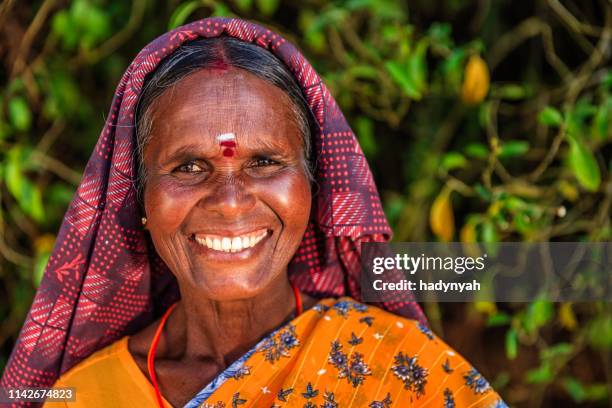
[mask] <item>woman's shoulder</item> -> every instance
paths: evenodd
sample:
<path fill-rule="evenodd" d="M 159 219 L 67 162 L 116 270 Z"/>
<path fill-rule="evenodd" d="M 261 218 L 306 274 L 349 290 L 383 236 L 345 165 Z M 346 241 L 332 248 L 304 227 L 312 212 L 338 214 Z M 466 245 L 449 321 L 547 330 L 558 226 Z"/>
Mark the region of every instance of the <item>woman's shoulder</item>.
<path fill-rule="evenodd" d="M 75 383 L 86 381 L 91 379 L 100 378 L 100 373 L 111 373 L 115 374 L 120 371 L 124 371 L 126 360 L 131 358 L 128 349 L 128 337 L 126 336 L 97 351 L 61 375 L 56 384 L 60 384 L 63 386 L 70 386 Z"/>
<path fill-rule="evenodd" d="M 152 387 L 133 358 L 128 348 L 128 337 L 124 337 L 97 351 L 64 373 L 56 382 L 54 388 L 71 387 L 75 390 L 76 402 L 64 403 L 46 403 L 44 407 L 53 408 L 58 407 L 83 408 L 109 406 L 117 407 L 150 406 L 156 405 L 152 395 Z"/>
<path fill-rule="evenodd" d="M 505 407 L 503 400 L 497 395 L 483 375 L 468 361 L 439 337 L 426 325 L 418 321 L 399 316 L 374 305 L 362 303 L 348 296 L 336 299 L 327 299 L 315 305 L 325 321 L 317 335 L 316 343 L 329 345 L 324 349 L 333 365 L 342 368 L 344 364 L 352 364 L 348 368 L 359 366 L 365 382 L 367 377 L 377 379 L 390 379 L 387 383 L 396 385 L 413 393 L 418 397 L 430 402 L 438 400 L 446 406 Z"/>
<path fill-rule="evenodd" d="M 321 311 L 326 313 L 333 320 L 337 320 L 343 327 L 342 332 L 353 333 L 361 333 L 365 336 L 371 336 L 380 343 L 376 350 L 379 354 L 387 353 L 388 349 L 395 349 L 399 347 L 407 352 L 411 352 L 421 354 L 426 352 L 431 355 L 454 357 L 459 355 L 456 351 L 433 332 L 427 325 L 415 320 L 398 315 L 372 304 L 366 304 L 349 297 L 342 297 L 335 299 L 329 299 L 316 305 Z"/>
<path fill-rule="evenodd" d="M 371 304 L 365 304 L 350 297 L 346 297 L 321 299 L 312 309 L 318 312 L 323 320 L 327 321 L 326 330 L 335 330 L 331 327 L 335 325 L 339 335 L 347 333 L 350 335 L 362 333 L 363 336 L 372 337 L 376 340 L 382 340 L 376 349 L 377 353 L 385 353 L 387 348 L 395 348 L 400 342 L 405 347 L 419 350 L 426 342 L 428 348 L 443 350 L 451 348 L 434 334 L 428 326 L 416 320 L 397 315 Z"/>

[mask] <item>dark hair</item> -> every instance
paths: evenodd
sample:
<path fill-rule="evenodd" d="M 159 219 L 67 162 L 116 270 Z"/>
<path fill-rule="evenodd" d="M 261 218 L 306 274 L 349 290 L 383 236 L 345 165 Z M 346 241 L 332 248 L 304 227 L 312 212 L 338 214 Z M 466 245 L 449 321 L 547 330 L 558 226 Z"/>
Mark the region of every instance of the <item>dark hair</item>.
<path fill-rule="evenodd" d="M 146 78 L 136 110 L 136 154 L 137 170 L 136 185 L 139 201 L 141 202 L 146 176 L 143 160 L 144 149 L 149 140 L 152 126 L 151 109 L 153 102 L 165 91 L 189 75 L 202 69 L 235 67 L 246 71 L 278 87 L 288 95 L 291 101 L 295 120 L 301 131 L 304 159 L 305 171 L 310 180 L 314 179 L 311 161 L 311 134 L 315 121 L 301 90 L 288 68 L 270 52 L 259 46 L 226 36 L 211 38 L 199 39 L 184 44 L 162 61 L 156 69 Z"/>

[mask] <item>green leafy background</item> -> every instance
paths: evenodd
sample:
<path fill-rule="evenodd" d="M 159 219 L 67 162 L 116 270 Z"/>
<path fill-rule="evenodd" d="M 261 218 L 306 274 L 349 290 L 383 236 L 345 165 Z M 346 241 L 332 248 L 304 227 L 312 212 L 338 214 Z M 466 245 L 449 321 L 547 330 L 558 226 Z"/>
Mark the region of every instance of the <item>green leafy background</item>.
<path fill-rule="evenodd" d="M 268 25 L 299 46 L 326 82 L 353 127 L 370 162 L 397 241 L 431 241 L 439 238 L 430 227 L 430 218 L 443 217 L 453 240 L 494 242 L 501 241 L 607 241 L 611 240 L 612 166 L 612 73 L 610 69 L 612 7 L 608 1 L 415 0 L 408 2 L 385 0 L 292 1 L 278 0 L 189 1 L 121 0 L 27 1 L 6 0 L 0 4 L 0 283 L 0 370 L 4 365 L 45 268 L 58 227 L 101 129 L 118 79 L 136 53 L 149 41 L 172 27 L 207 16 L 240 16 Z M 610 303 L 553 303 L 542 300 L 526 304 L 445 304 L 425 304 L 433 329 L 474 363 L 512 406 L 612 406 L 612 313 Z M 486 61 L 491 79 L 486 98 L 477 104 L 463 103 L 461 90 L 468 58 L 478 55 Z M 437 195 L 442 194 L 444 211 L 430 213 Z"/>

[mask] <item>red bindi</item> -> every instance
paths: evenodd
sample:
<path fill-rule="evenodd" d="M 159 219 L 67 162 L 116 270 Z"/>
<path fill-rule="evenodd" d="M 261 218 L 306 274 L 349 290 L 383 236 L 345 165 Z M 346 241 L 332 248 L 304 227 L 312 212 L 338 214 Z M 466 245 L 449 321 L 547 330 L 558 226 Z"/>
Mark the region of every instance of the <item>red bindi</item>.
<path fill-rule="evenodd" d="M 236 144 L 234 140 L 223 140 L 221 141 L 220 142 L 220 146 L 224 148 L 222 152 L 223 156 L 226 157 L 233 157 L 235 153 Z"/>

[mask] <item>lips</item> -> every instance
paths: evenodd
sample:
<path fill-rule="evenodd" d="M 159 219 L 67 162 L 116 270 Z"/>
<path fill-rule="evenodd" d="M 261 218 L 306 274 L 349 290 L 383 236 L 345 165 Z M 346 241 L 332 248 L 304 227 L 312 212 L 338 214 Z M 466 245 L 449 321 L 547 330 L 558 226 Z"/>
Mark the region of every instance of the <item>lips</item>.
<path fill-rule="evenodd" d="M 231 236 L 211 234 L 194 234 L 193 238 L 197 244 L 212 250 L 222 252 L 239 252 L 254 247 L 268 235 L 268 230 L 264 228 L 256 230 L 243 234 L 235 236 Z"/>

